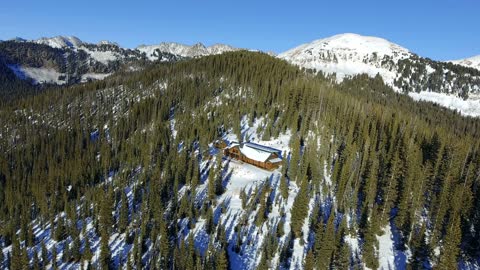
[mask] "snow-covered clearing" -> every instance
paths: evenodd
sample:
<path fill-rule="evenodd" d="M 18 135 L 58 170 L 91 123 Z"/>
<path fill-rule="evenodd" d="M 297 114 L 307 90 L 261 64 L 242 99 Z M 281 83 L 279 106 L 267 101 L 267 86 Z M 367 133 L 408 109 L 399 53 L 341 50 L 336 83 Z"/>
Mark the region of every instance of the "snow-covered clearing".
<path fill-rule="evenodd" d="M 63 73 L 60 73 L 54 69 L 44 68 L 23 67 L 18 65 L 10 65 L 9 68 L 14 72 L 16 76 L 22 79 L 26 79 L 29 78 L 33 80 L 35 84 L 44 83 L 53 83 L 61 85 L 66 83 L 65 77 Z"/>
<path fill-rule="evenodd" d="M 89 80 L 102 80 L 107 77 L 111 75 L 111 73 L 87 73 L 83 75 L 81 81 L 84 82 L 88 81 Z"/>
<path fill-rule="evenodd" d="M 476 117 L 480 116 L 480 97 L 476 96 L 470 98 L 466 100 L 456 96 L 447 94 L 432 92 L 423 91 L 418 93 L 414 92 L 410 92 L 408 95 L 417 101 L 419 100 L 432 102 L 444 107 L 454 110 L 458 110 L 463 115 Z"/>

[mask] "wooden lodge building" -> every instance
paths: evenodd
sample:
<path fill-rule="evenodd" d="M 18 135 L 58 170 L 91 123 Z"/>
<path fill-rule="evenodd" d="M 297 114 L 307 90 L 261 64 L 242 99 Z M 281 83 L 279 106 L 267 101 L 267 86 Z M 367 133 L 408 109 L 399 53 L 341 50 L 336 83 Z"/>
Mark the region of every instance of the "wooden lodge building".
<path fill-rule="evenodd" d="M 228 157 L 232 158 L 251 164 L 264 169 L 271 170 L 278 168 L 281 164 L 282 161 L 281 156 L 281 152 L 280 150 L 257 144 L 248 142 L 242 144 L 236 143 L 232 143 L 224 149 L 224 155 Z"/>

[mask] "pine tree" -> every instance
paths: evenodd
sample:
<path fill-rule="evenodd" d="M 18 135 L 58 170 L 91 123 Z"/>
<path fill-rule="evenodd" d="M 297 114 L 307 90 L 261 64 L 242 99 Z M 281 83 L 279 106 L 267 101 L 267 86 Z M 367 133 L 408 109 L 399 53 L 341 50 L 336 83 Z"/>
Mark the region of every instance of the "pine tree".
<path fill-rule="evenodd" d="M 105 235 L 101 237 L 100 242 L 100 254 L 99 263 L 100 269 L 106 270 L 104 269 L 110 269 L 111 262 L 110 253 L 110 249 L 108 245 L 108 235 Z"/>
<path fill-rule="evenodd" d="M 208 197 L 210 201 L 213 201 L 216 197 L 216 188 L 215 183 L 216 177 L 215 170 L 212 165 L 209 170 L 208 181 Z"/>
<path fill-rule="evenodd" d="M 341 245 L 337 254 L 335 254 L 334 264 L 334 268 L 337 269 L 350 269 L 351 253 L 350 248 L 348 244 L 343 242 Z"/>
<path fill-rule="evenodd" d="M 307 270 L 313 270 L 315 267 L 315 259 L 312 250 L 309 250 L 305 258 L 304 269 Z"/>
<path fill-rule="evenodd" d="M 293 138 L 292 136 L 291 150 L 292 148 L 291 155 L 288 170 L 288 175 L 290 180 L 295 181 L 297 180 L 298 168 L 298 164 L 300 160 L 300 140 L 298 136 L 294 136 Z"/>
<path fill-rule="evenodd" d="M 159 253 L 160 259 L 160 269 L 164 269 L 168 268 L 169 263 L 170 251 L 169 236 L 167 230 L 167 225 L 166 223 L 162 221 L 160 225 L 160 255 Z"/>
<path fill-rule="evenodd" d="M 222 174 L 223 172 L 223 164 L 222 166 L 223 153 L 220 151 L 219 151 L 216 158 L 217 162 L 217 165 L 215 171 L 215 195 L 219 196 L 223 194 L 224 193 L 223 180 Z"/>
<path fill-rule="evenodd" d="M 28 225 L 27 233 L 27 237 L 26 241 L 28 246 L 33 246 L 35 243 L 35 237 L 33 231 L 33 225 L 31 221 Z"/>
<path fill-rule="evenodd" d="M 133 269 L 132 256 L 130 253 L 127 253 L 127 263 L 126 268 L 127 270 L 131 270 Z"/>
<path fill-rule="evenodd" d="M 88 237 L 85 237 L 84 242 L 84 250 L 82 255 L 82 259 L 88 261 L 90 261 L 92 258 L 92 253 L 89 240 Z"/>
<path fill-rule="evenodd" d="M 440 260 L 437 269 L 454 269 L 458 268 L 458 258 L 460 251 L 461 236 L 460 217 L 455 217 L 450 225 L 446 235 L 444 244 L 440 256 Z"/>
<path fill-rule="evenodd" d="M 305 177 L 301 183 L 300 191 L 298 193 L 293 204 L 291 212 L 291 227 L 295 238 L 299 238 L 302 233 L 302 227 L 305 219 L 308 213 L 308 205 L 310 197 L 309 194 L 309 185 L 308 181 Z"/>
<path fill-rule="evenodd" d="M 28 251 L 26 246 L 22 249 L 21 258 L 21 264 L 23 268 L 28 269 L 30 268 L 29 262 Z"/>
<path fill-rule="evenodd" d="M 11 256 L 11 263 L 10 261 L 11 268 L 9 269 L 14 270 L 21 270 L 25 267 L 27 266 L 23 265 L 21 250 L 19 241 L 17 237 L 13 237 L 12 247 Z"/>
<path fill-rule="evenodd" d="M 376 218 L 372 217 L 366 228 L 364 235 L 364 240 L 365 242 L 363 248 L 363 255 L 366 266 L 370 268 L 374 269 L 378 268 L 378 252 L 377 254 L 378 246 L 378 241 L 376 236 L 377 228 L 377 224 L 378 220 Z M 376 212 L 376 210 L 373 211 Z"/>
<path fill-rule="evenodd" d="M 245 188 L 242 188 L 240 191 L 240 197 L 242 204 L 242 209 L 245 209 L 246 208 L 248 199 L 245 191 Z"/>
<path fill-rule="evenodd" d="M 335 249 L 335 234 L 334 215 L 332 210 L 329 217 L 325 231 L 321 240 L 320 245 L 317 256 L 317 269 L 329 269 L 332 259 L 333 254 Z"/>
<path fill-rule="evenodd" d="M 218 270 L 227 270 L 229 269 L 229 265 L 227 251 L 223 249 L 217 251 L 215 257 L 215 269 Z"/>
<path fill-rule="evenodd" d="M 119 225 L 118 226 L 120 233 L 124 233 L 128 225 L 128 215 L 129 209 L 127 197 L 124 191 L 122 191 L 121 194 L 121 204 L 119 216 L 119 222 L 118 220 Z"/>
<path fill-rule="evenodd" d="M 33 254 L 33 258 L 32 267 L 33 270 L 40 270 L 39 259 L 37 255 L 38 254 Z"/>
<path fill-rule="evenodd" d="M 415 235 L 412 239 L 413 240 L 409 245 L 412 251 L 412 255 L 409 260 L 407 265 L 407 269 L 411 270 L 415 269 L 419 269 L 423 268 L 424 264 L 428 259 L 429 255 L 429 248 L 427 242 L 426 243 L 425 230 L 426 230 L 425 225 L 422 225 L 420 232 Z"/>
<path fill-rule="evenodd" d="M 58 246 L 54 245 L 52 247 L 52 255 L 51 264 L 53 269 L 57 269 L 58 268 L 57 261 L 57 255 L 58 255 L 57 251 L 57 247 Z"/>
<path fill-rule="evenodd" d="M 4 257 L 3 248 L 1 244 L 0 245 L 0 267 L 1 269 L 4 263 L 4 259 L 5 259 Z"/>
<path fill-rule="evenodd" d="M 283 199 L 288 199 L 288 183 L 286 178 L 285 175 L 282 174 L 281 178 L 280 179 L 280 192 L 281 194 Z"/>
<path fill-rule="evenodd" d="M 264 248 L 261 253 L 261 256 L 259 264 L 258 264 L 256 269 L 261 270 L 266 270 L 270 269 L 269 264 L 268 266 L 267 253 Z"/>
<path fill-rule="evenodd" d="M 79 262 L 81 258 L 80 249 L 80 241 L 79 237 L 75 237 L 72 244 L 71 251 L 72 258 L 75 262 Z"/>
<path fill-rule="evenodd" d="M 45 269 L 48 262 L 48 251 L 47 249 L 44 241 L 42 241 L 41 248 L 42 256 L 41 254 L 42 258 L 42 268 Z"/>
<path fill-rule="evenodd" d="M 64 218 L 62 217 L 58 217 L 57 224 L 55 232 L 55 240 L 57 241 L 61 241 L 65 239 L 66 235 L 66 231 Z"/>
<path fill-rule="evenodd" d="M 108 237 L 112 229 L 112 226 L 114 222 L 113 219 L 112 213 L 114 209 L 114 204 L 113 191 L 112 187 L 108 187 L 108 188 L 104 193 L 101 201 L 100 202 L 99 222 L 100 230 L 100 234 L 103 236 Z"/>

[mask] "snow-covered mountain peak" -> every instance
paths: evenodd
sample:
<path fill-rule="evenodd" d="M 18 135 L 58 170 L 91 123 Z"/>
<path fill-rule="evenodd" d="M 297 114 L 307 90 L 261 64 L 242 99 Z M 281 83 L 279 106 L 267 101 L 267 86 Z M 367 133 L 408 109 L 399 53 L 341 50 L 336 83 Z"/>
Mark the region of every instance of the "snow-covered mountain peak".
<path fill-rule="evenodd" d="M 327 73 L 337 73 L 337 80 L 342 80 L 346 76 L 364 73 L 374 76 L 377 74 L 381 74 L 385 81 L 391 85 L 396 75 L 391 69 L 400 59 L 408 58 L 413 55 L 405 48 L 382 38 L 347 33 L 316 40 L 306 44 L 301 45 L 278 55 L 278 57 L 286 60 L 296 65 L 309 69 L 313 69 Z"/>
<path fill-rule="evenodd" d="M 49 38 L 45 37 L 32 41 L 36 43 L 47 45 L 54 48 L 67 48 L 65 47 L 73 48 L 77 48 L 83 45 L 84 43 L 78 38 L 74 36 L 55 36 L 57 37 L 53 37 Z"/>
<path fill-rule="evenodd" d="M 399 45 L 382 38 L 361 35 L 350 33 L 341 34 L 326 38 L 316 40 L 306 44 L 304 44 L 280 54 L 279 57 L 284 59 L 301 58 L 309 58 L 309 56 L 314 57 L 325 52 L 335 53 L 336 57 L 346 58 L 362 60 L 366 56 L 374 56 L 381 57 L 385 55 L 391 56 L 394 58 L 399 58 L 408 57 L 410 54 L 408 50 Z"/>
<path fill-rule="evenodd" d="M 379 55 L 392 55 L 396 53 L 408 53 L 407 49 L 402 47 L 399 45 L 382 38 L 370 36 L 364 36 L 356 34 L 350 33 L 346 33 L 333 36 L 328 38 L 322 39 L 317 40 L 311 43 L 313 47 L 314 46 L 319 46 L 324 49 L 339 50 L 352 50 L 363 53 L 376 53 Z"/>
<path fill-rule="evenodd" d="M 476 55 L 478 56 L 475 56 L 468 58 L 456 60 L 446 61 L 449 62 L 467 67 L 474 68 L 480 70 L 480 55 Z"/>
<path fill-rule="evenodd" d="M 208 47 L 208 50 L 210 54 L 220 54 L 225 52 L 238 50 L 238 49 L 233 47 L 229 45 L 217 43 L 218 44 L 211 45 L 213 46 Z"/>
<path fill-rule="evenodd" d="M 228 51 L 239 50 L 228 45 L 220 44 L 216 44 L 212 46 L 207 47 L 201 43 L 197 43 L 191 46 L 174 42 L 163 42 L 157 45 L 142 45 L 136 48 L 141 52 L 145 52 L 148 58 L 152 60 L 155 60 L 157 56 L 156 51 L 170 53 L 175 55 L 179 55 L 185 57 L 195 57 L 208 55 L 215 54 L 219 54 Z"/>
<path fill-rule="evenodd" d="M 102 40 L 98 42 L 97 45 L 111 45 L 115 46 L 120 47 L 120 45 L 118 43 L 106 40 Z"/>
<path fill-rule="evenodd" d="M 26 42 L 27 40 L 20 37 L 16 37 L 11 39 L 10 40 L 10 41 L 21 42 Z"/>

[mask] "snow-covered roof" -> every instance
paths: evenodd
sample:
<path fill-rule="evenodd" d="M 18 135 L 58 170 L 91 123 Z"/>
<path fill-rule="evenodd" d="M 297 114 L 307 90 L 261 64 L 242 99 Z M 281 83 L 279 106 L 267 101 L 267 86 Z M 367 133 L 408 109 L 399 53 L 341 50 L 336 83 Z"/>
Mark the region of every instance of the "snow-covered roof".
<path fill-rule="evenodd" d="M 250 144 L 245 143 L 240 149 L 241 153 L 245 155 L 246 157 L 257 161 L 264 162 L 270 157 L 271 153 L 272 152 L 269 152 L 254 148 L 249 145 Z"/>
<path fill-rule="evenodd" d="M 249 142 L 247 143 L 243 144 L 248 146 L 248 147 L 256 149 L 262 151 L 272 153 L 277 153 L 279 155 L 281 154 L 281 150 L 280 150 L 266 146 L 254 143 Z"/>
<path fill-rule="evenodd" d="M 268 161 L 272 163 L 277 163 L 282 161 L 282 159 L 278 158 L 274 158 Z"/>

